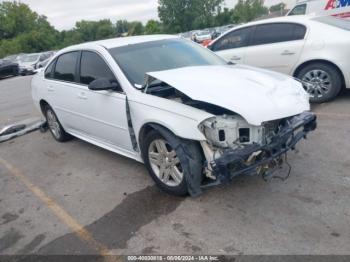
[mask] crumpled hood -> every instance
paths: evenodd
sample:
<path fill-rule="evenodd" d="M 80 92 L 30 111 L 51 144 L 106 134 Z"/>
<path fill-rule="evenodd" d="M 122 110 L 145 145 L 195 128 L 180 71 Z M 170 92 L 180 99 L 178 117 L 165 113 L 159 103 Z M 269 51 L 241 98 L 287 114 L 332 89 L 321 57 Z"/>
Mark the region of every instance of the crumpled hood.
<path fill-rule="evenodd" d="M 240 65 L 229 65 L 227 66 L 206 66 L 186 67 L 177 69 L 147 73 L 150 81 L 154 78 L 164 82 L 190 97 L 191 99 L 209 103 L 228 109 L 242 116 L 249 123 L 253 125 L 260 125 L 264 122 L 283 118 L 296 115 L 306 111 L 310 110 L 309 97 L 307 93 L 303 90 L 302 84 L 290 77 L 277 73 L 252 67 Z"/>

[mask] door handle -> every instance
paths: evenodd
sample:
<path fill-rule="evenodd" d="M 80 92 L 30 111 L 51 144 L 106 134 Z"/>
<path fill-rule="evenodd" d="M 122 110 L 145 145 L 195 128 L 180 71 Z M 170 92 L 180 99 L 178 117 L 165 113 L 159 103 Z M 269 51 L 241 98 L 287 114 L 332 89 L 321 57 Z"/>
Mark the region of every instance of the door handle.
<path fill-rule="evenodd" d="M 54 92 L 55 90 L 52 86 L 48 86 L 47 88 L 48 92 Z"/>
<path fill-rule="evenodd" d="M 293 55 L 296 53 L 288 50 L 285 50 L 280 54 L 285 56 L 288 55 Z"/>
<path fill-rule="evenodd" d="M 85 93 L 83 92 L 82 92 L 78 94 L 78 98 L 83 100 L 87 100 L 87 97 Z"/>
<path fill-rule="evenodd" d="M 237 61 L 241 60 L 242 58 L 238 56 L 232 56 L 230 60 Z"/>

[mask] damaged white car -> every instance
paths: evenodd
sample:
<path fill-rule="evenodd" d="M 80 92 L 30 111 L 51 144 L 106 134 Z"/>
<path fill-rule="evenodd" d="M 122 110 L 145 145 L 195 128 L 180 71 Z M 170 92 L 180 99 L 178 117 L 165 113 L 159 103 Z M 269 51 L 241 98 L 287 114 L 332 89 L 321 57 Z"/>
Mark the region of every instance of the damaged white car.
<path fill-rule="evenodd" d="M 35 103 L 46 118 L 49 129 L 56 140 L 61 142 L 69 140 L 73 136 L 144 163 L 157 185 L 166 192 L 177 195 L 199 195 L 204 188 L 231 180 L 234 176 L 259 174 L 266 178 L 270 177 L 275 169 L 282 165 L 284 155 L 312 130 L 316 129 L 316 116 L 310 112 L 309 99 L 300 82 L 281 74 L 241 65 L 229 64 L 210 51 L 190 41 L 172 36 L 144 36 L 140 37 L 113 39 L 72 46 L 57 53 L 45 69 L 32 79 L 32 93 Z"/>

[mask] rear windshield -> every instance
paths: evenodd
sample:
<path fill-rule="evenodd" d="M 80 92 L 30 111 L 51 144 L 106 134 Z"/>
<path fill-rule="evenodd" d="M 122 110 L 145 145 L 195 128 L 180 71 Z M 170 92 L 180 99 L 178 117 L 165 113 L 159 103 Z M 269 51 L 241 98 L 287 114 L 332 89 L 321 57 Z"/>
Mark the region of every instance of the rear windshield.
<path fill-rule="evenodd" d="M 327 17 L 321 17 L 313 18 L 314 22 L 315 21 L 329 25 L 340 28 L 345 30 L 350 31 L 350 21 L 343 19 L 333 17 L 329 16 Z"/>

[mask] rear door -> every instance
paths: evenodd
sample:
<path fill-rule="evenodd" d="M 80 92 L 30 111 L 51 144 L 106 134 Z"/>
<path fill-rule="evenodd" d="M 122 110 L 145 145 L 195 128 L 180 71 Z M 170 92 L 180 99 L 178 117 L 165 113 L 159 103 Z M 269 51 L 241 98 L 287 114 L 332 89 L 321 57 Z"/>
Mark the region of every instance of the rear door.
<path fill-rule="evenodd" d="M 64 128 L 68 131 L 79 128 L 79 117 L 74 110 L 76 101 L 74 90 L 78 87 L 77 70 L 77 64 L 79 55 L 78 51 L 64 53 L 54 60 L 55 61 L 48 66 L 45 72 L 46 92 L 46 98 L 51 106 L 54 110 Z"/>
<path fill-rule="evenodd" d="M 250 46 L 245 51 L 245 58 L 244 62 L 249 65 L 250 65 L 276 71 L 287 74 L 291 74 L 292 69 L 299 59 L 305 43 L 305 37 L 307 29 L 304 25 L 293 23 L 269 23 L 267 24 L 261 24 L 256 26 L 251 38 Z"/>
<path fill-rule="evenodd" d="M 250 39 L 253 27 L 247 27 L 232 31 L 220 38 L 214 43 L 209 48 L 227 61 L 227 62 L 240 63 L 245 63 L 245 55 Z"/>

